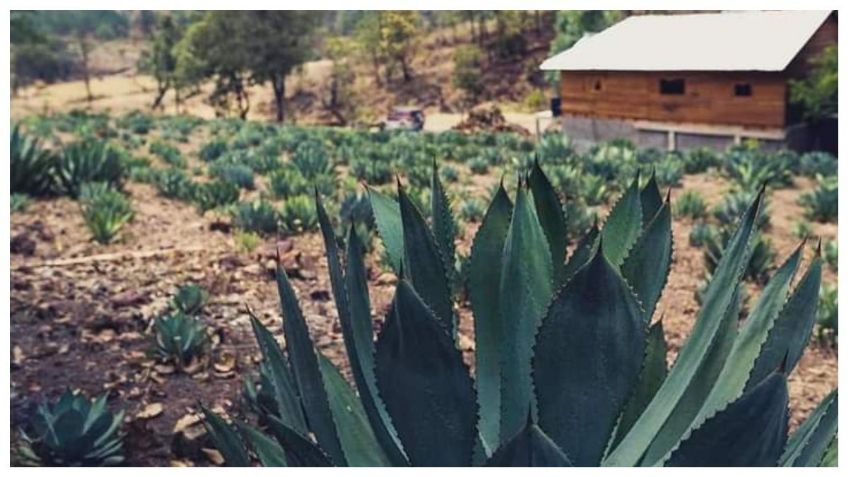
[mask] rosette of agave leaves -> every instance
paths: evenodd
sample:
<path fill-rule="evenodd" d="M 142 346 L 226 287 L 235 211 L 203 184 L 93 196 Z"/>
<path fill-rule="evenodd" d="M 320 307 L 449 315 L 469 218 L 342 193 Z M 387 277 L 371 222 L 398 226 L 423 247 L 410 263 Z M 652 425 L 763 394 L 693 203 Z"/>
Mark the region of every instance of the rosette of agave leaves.
<path fill-rule="evenodd" d="M 272 334 L 254 319 L 252 324 L 263 356 L 259 384 L 246 383 L 248 400 L 258 414 L 257 427 L 227 422 L 207 410 L 205 423 L 228 465 L 353 466 L 810 466 L 836 463 L 837 398 L 835 389 L 790 437 L 788 430 L 787 376 L 799 361 L 814 324 L 822 268 L 818 255 L 801 271 L 803 244 L 775 271 L 743 322 L 740 318 L 740 290 L 763 193 L 762 189 L 744 214 L 711 278 L 691 334 L 669 369 L 661 320 L 654 316 L 672 261 L 671 206 L 652 179 L 642 188 L 637 177 L 612 209 L 602 228 L 595 226 L 569 254 L 562 203 L 537 163 L 521 178 L 512 200 L 501 185 L 494 196 L 473 242 L 466 283 L 474 319 L 475 365 L 472 373 L 457 347 L 457 305 L 449 284 L 455 279 L 455 223 L 434 166 L 432 181 L 432 223 L 427 222 L 399 184 L 396 199 L 372 189 L 369 194 L 379 233 L 398 280 L 391 308 L 380 333 L 374 337 L 362 239 L 352 229 L 342 241 L 336 237 L 320 199 L 316 199 L 334 297 L 355 387 L 313 346 L 293 288 L 282 267 L 277 274 L 286 347 L 281 349 Z"/>

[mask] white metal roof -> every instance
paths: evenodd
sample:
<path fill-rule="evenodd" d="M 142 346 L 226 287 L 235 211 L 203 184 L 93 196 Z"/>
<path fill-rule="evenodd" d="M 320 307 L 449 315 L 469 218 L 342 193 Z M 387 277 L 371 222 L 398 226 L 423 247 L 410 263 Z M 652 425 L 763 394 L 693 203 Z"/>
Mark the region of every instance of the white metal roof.
<path fill-rule="evenodd" d="M 545 70 L 675 71 L 783 71 L 806 43 L 828 17 L 831 11 L 756 11 L 752 12 L 729 12 L 701 14 L 632 16 L 599 33 L 585 37 L 569 49 L 546 60 L 540 67 Z"/>

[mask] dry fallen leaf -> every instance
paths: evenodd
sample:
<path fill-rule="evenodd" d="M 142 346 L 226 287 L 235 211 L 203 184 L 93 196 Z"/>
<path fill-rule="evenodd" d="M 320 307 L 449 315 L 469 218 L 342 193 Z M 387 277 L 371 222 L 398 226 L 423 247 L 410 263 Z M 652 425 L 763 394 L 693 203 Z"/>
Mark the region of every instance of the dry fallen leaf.
<path fill-rule="evenodd" d="M 162 403 L 151 403 L 144 407 L 140 412 L 135 415 L 136 419 L 150 419 L 161 415 L 164 409 Z"/>
<path fill-rule="evenodd" d="M 21 348 L 18 344 L 13 347 L 13 354 L 12 363 L 18 366 L 20 366 L 26 358 Z"/>
<path fill-rule="evenodd" d="M 216 465 L 223 465 L 225 461 L 223 457 L 220 452 L 214 449 L 204 448 L 203 447 L 202 451 L 206 456 L 209 460 L 211 462 Z"/>
<path fill-rule="evenodd" d="M 201 421 L 201 417 L 197 414 L 193 413 L 189 413 L 178 419 L 174 426 L 173 431 L 174 434 L 179 433 L 192 426 L 193 426 Z"/>

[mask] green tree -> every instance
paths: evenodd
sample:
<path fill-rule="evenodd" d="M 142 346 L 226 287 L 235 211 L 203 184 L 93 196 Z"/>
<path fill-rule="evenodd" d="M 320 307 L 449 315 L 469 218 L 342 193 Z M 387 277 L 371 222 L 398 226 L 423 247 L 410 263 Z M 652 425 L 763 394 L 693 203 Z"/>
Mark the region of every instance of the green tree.
<path fill-rule="evenodd" d="M 312 32 L 320 21 L 320 16 L 314 12 L 294 11 L 216 11 L 205 14 L 203 18 L 189 27 L 177 50 L 177 72 L 182 85 L 195 85 L 206 79 L 212 79 L 215 86 L 209 100 L 219 113 L 231 110 L 234 102 L 238 116 L 245 119 L 251 107 L 248 87 L 252 84 L 264 84 L 270 82 L 275 96 L 276 119 L 283 122 L 285 101 L 285 78 L 311 57 Z"/>
<path fill-rule="evenodd" d="M 194 87 L 207 79 L 213 79 L 214 87 L 208 99 L 218 115 L 225 114 L 232 109 L 234 99 L 236 112 L 242 119 L 246 118 L 250 108 L 250 100 L 247 89 L 250 80 L 249 69 L 251 62 L 246 36 L 248 26 L 244 12 L 215 11 L 206 13 L 203 18 L 189 26 L 184 37 L 177 46 L 177 70 L 180 88 Z"/>
<path fill-rule="evenodd" d="M 792 102 L 802 108 L 804 119 L 816 124 L 826 118 L 836 114 L 838 106 L 838 61 L 837 46 L 833 45 L 828 47 L 818 56 L 812 60 L 813 69 L 805 79 L 790 81 L 790 98 Z"/>
<path fill-rule="evenodd" d="M 274 92 L 276 111 L 276 121 L 283 122 L 285 115 L 285 79 L 312 56 L 313 33 L 321 20 L 320 15 L 314 12 L 304 11 L 251 11 L 242 13 L 246 18 L 244 22 L 249 27 L 240 33 L 245 36 L 244 42 L 249 49 L 248 66 L 252 81 L 258 84 L 270 83 Z"/>
<path fill-rule="evenodd" d="M 381 26 L 382 16 L 381 12 L 371 11 L 364 14 L 357 22 L 354 32 L 354 39 L 362 54 L 367 57 L 367 61 L 371 63 L 375 82 L 378 86 L 382 86 L 382 81 L 380 75 L 380 66 L 383 62 L 383 53 L 380 47 L 382 27 Z"/>
<path fill-rule="evenodd" d="M 356 113 L 356 92 L 354 86 L 356 78 L 353 68 L 349 61 L 353 47 L 345 37 L 333 37 L 326 40 L 324 47 L 325 56 L 333 62 L 327 86 L 327 95 L 322 101 L 325 108 L 337 119 L 340 124 L 347 124 Z"/>
<path fill-rule="evenodd" d="M 554 55 L 570 48 L 586 34 L 599 32 L 619 21 L 624 17 L 624 13 L 620 11 L 590 10 L 582 11 L 576 10 L 574 11 L 560 11 L 556 13 L 555 26 L 557 34 L 551 44 L 549 55 Z M 546 78 L 549 84 L 554 85 L 558 83 L 559 72 L 551 71 L 546 73 Z"/>
<path fill-rule="evenodd" d="M 419 24 L 421 15 L 416 11 L 381 11 L 380 48 L 392 66 L 400 66 L 404 81 L 408 82 L 412 78 L 411 61 L 420 38 Z M 387 74 L 387 81 L 390 79 Z"/>
<path fill-rule="evenodd" d="M 454 58 L 453 83 L 455 87 L 463 91 L 468 102 L 473 104 L 483 91 L 484 84 L 482 75 L 484 56 L 480 49 L 475 44 L 459 46 L 454 52 Z"/>
<path fill-rule="evenodd" d="M 157 83 L 157 93 L 151 108 L 155 109 L 159 107 L 165 95 L 170 89 L 176 87 L 177 59 L 175 48 L 182 35 L 180 28 L 170 14 L 163 14 L 156 19 L 156 26 L 152 31 L 151 48 L 143 53 L 139 63 L 140 70 L 153 75 Z"/>

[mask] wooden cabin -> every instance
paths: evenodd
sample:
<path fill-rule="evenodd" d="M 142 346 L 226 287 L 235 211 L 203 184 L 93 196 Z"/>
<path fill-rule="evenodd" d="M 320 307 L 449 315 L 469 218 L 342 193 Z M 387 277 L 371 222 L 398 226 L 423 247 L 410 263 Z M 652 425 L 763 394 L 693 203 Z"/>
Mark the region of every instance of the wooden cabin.
<path fill-rule="evenodd" d="M 642 146 L 681 149 L 702 146 L 721 148 L 748 138 L 755 138 L 777 147 L 789 144 L 795 135 L 801 135 L 800 116 L 789 105 L 789 80 L 802 77 L 810 71 L 811 61 L 827 47 L 837 43 L 837 13 L 827 11 L 758 11 L 740 12 L 632 16 L 599 33 L 583 38 L 571 48 L 546 60 L 541 69 L 561 71 L 559 93 L 562 130 L 579 145 L 617 138 L 627 138 Z"/>

